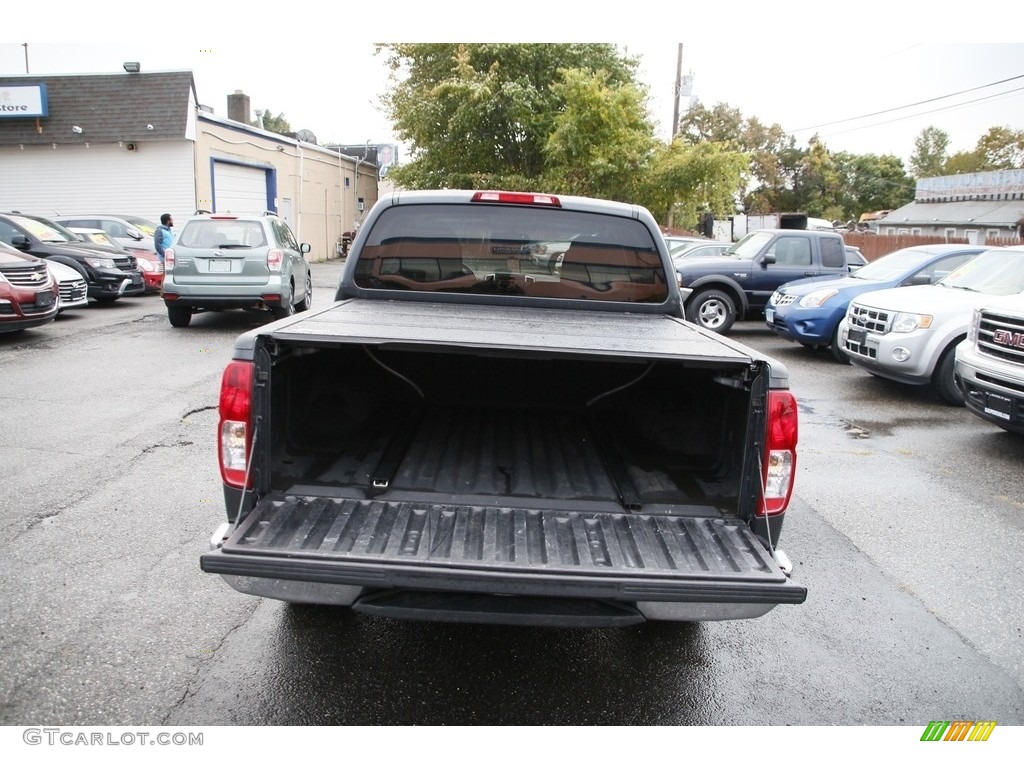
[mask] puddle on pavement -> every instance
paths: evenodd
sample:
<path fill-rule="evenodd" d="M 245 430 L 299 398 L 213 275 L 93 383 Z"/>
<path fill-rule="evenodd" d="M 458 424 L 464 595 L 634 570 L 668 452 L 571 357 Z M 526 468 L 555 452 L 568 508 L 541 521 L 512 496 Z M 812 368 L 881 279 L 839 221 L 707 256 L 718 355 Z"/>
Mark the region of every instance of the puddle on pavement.
<path fill-rule="evenodd" d="M 890 422 L 870 421 L 863 421 L 855 422 L 844 420 L 842 422 L 844 431 L 853 439 L 868 439 L 872 437 L 890 437 L 896 429 L 903 427 L 916 427 L 941 425 L 945 421 L 940 418 L 924 418 L 916 417 L 897 419 Z"/>

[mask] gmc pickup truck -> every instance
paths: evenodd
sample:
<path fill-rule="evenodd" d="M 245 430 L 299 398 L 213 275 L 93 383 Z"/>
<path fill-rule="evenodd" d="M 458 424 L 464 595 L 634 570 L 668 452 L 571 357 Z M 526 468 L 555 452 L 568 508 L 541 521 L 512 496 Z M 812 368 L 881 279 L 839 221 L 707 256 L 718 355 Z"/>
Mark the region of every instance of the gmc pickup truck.
<path fill-rule="evenodd" d="M 1008 431 L 1024 435 L 1024 292 L 1007 296 L 989 298 L 978 308 L 974 310 L 967 338 L 956 347 L 954 372 L 956 384 L 963 393 L 965 406 L 977 416 Z"/>
<path fill-rule="evenodd" d="M 797 410 L 783 365 L 687 322 L 665 243 L 650 212 L 636 206 L 582 198 L 506 192 L 398 192 L 374 205 L 353 243 L 332 305 L 263 326 L 240 336 L 221 382 L 218 451 L 228 519 L 215 531 L 200 566 L 242 592 L 297 603 L 333 604 L 371 615 L 439 621 L 593 627 L 622 626 L 650 620 L 694 621 L 756 618 L 780 604 L 802 604 L 807 590 L 791 579 L 792 564 L 777 546 L 796 466 Z"/>
<path fill-rule="evenodd" d="M 848 263 L 843 237 L 833 232 L 785 229 L 751 231 L 719 257 L 680 262 L 677 267 L 680 284 L 690 292 L 685 304 L 686 318 L 709 330 L 724 334 L 730 330 L 735 321 L 761 314 L 773 294 L 781 285 L 799 279 L 836 277 L 849 274 L 852 266 Z"/>

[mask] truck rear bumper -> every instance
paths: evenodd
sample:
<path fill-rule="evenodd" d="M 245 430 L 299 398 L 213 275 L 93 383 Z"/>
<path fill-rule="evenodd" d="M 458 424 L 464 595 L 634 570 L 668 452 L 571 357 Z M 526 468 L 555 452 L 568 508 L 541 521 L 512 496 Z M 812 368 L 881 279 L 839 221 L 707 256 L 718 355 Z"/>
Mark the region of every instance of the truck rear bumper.
<path fill-rule="evenodd" d="M 545 510 L 504 507 L 289 496 L 265 499 L 240 525 L 215 536 L 214 548 L 200 558 L 203 571 L 221 574 L 230 585 L 243 592 L 292 601 L 340 604 L 383 615 L 469 621 L 497 620 L 503 612 L 543 618 L 518 623 L 595 626 L 597 611 L 581 616 L 581 601 L 605 601 L 613 605 L 614 625 L 626 620 L 621 613 L 635 611 L 637 619 L 703 620 L 753 618 L 777 605 L 803 603 L 807 590 L 791 580 L 744 524 L 712 516 Z M 432 601 L 410 600 L 403 593 L 434 594 Z M 537 599 L 555 600 L 547 608 L 525 607 Z M 404 595 L 381 602 L 380 594 L 390 589 Z M 487 603 L 480 596 L 508 598 Z"/>

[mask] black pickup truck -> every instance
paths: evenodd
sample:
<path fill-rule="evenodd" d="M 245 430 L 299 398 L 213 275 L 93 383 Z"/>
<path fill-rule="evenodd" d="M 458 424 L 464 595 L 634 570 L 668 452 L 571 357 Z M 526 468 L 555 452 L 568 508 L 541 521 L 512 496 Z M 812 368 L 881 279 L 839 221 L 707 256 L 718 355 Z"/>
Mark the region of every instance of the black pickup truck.
<path fill-rule="evenodd" d="M 815 277 L 832 277 L 850 272 L 843 238 L 838 233 L 814 230 L 765 229 L 752 231 L 738 241 L 722 256 L 678 263 L 676 268 L 681 284 L 689 293 L 685 304 L 687 318 L 707 329 L 724 334 L 730 330 L 735 321 L 762 313 L 772 294 L 783 284 L 794 280 Z"/>
<path fill-rule="evenodd" d="M 438 191 L 397 193 L 375 204 L 352 245 L 334 304 L 241 335 L 221 381 L 218 449 L 227 513 L 200 565 L 241 592 L 298 603 L 334 604 L 367 614 L 414 619 L 559 626 L 621 626 L 649 620 L 693 621 L 753 618 L 781 604 L 803 603 L 807 591 L 790 578 L 791 562 L 777 546 L 796 464 L 797 410 L 784 367 L 744 346 L 688 323 L 663 238 L 650 212 L 636 206 L 589 199 L 520 193 Z"/>

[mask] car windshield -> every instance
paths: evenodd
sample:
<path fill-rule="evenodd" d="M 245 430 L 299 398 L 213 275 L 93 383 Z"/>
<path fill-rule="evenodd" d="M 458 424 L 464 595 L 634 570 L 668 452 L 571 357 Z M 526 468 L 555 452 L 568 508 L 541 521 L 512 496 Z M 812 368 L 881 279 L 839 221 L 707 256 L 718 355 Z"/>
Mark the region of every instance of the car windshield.
<path fill-rule="evenodd" d="M 877 281 L 886 281 L 898 279 L 903 275 L 924 265 L 934 254 L 913 249 L 903 249 L 886 255 L 858 269 L 852 276 L 858 279 Z"/>
<path fill-rule="evenodd" d="M 116 245 L 107 234 L 103 230 L 87 231 L 82 231 L 70 230 L 86 240 L 99 244 L 111 246 Z"/>
<path fill-rule="evenodd" d="M 741 259 L 752 259 L 775 235 L 769 232 L 754 232 L 746 235 L 738 241 L 726 251 L 727 254 Z"/>
<path fill-rule="evenodd" d="M 10 219 L 23 229 L 27 231 L 40 241 L 51 243 L 73 242 L 80 241 L 75 235 L 63 227 L 55 223 L 27 216 L 11 215 Z"/>
<path fill-rule="evenodd" d="M 139 230 L 142 234 L 149 237 L 153 237 L 158 225 L 151 221 L 140 217 L 128 216 L 124 216 L 124 220 Z"/>
<path fill-rule="evenodd" d="M 623 217 L 543 207 L 426 204 L 391 207 L 382 213 L 367 236 L 355 272 L 355 284 L 361 288 L 630 302 L 661 303 L 668 299 L 668 284 L 657 246 L 647 228 L 641 222 Z"/>
<path fill-rule="evenodd" d="M 994 249 L 983 253 L 962 265 L 939 282 L 942 286 L 993 295 L 1009 295 L 1024 291 L 1024 250 Z"/>
<path fill-rule="evenodd" d="M 712 256 L 720 254 L 727 250 L 729 246 L 724 244 L 693 242 L 680 244 L 671 248 L 670 254 L 673 259 L 695 255 L 708 256 Z"/>

